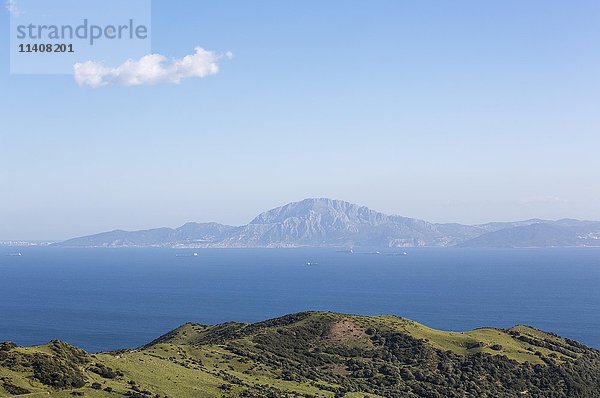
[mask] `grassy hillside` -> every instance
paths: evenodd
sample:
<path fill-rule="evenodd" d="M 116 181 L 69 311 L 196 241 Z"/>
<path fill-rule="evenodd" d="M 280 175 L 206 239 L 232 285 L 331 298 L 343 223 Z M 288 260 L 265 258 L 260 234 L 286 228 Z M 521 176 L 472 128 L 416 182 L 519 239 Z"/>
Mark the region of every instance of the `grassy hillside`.
<path fill-rule="evenodd" d="M 597 397 L 600 390 L 600 352 L 573 341 L 526 326 L 518 326 L 507 330 L 483 328 L 467 332 L 448 332 L 436 330 L 407 319 L 391 316 L 366 317 L 331 313 L 312 312 L 296 314 L 254 324 L 230 323 L 210 326 L 188 323 L 138 349 L 90 355 L 79 349 L 58 341 L 36 347 L 18 347 L 9 343 L 0 344 L 0 397 L 18 396 L 37 397 L 173 397 L 346 397 L 350 398 L 381 397 Z"/>

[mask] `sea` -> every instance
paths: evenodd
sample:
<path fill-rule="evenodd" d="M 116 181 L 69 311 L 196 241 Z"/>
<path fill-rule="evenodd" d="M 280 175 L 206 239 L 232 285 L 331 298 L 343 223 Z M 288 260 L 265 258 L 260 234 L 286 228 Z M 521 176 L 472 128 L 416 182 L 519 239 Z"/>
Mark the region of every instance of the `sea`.
<path fill-rule="evenodd" d="M 230 321 L 254 322 L 302 311 L 317 310 L 367 315 L 392 314 L 412 319 L 435 328 L 454 331 L 462 331 L 480 327 L 508 328 L 514 325 L 525 324 L 577 340 L 600 349 L 600 248 L 494 249 L 422 248 L 341 251 L 327 248 L 267 249 L 197 249 L 121 248 L 0 247 L 0 341 L 13 341 L 20 345 L 38 345 L 57 338 L 93 352 L 138 347 L 187 322 L 214 324 Z"/>

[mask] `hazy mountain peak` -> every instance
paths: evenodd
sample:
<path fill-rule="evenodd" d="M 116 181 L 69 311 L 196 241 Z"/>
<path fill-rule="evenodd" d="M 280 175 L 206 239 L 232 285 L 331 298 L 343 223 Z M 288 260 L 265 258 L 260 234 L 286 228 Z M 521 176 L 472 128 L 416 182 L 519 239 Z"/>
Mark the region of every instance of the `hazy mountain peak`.
<path fill-rule="evenodd" d="M 345 201 L 326 198 L 311 198 L 295 202 L 264 212 L 252 220 L 251 224 L 269 224 L 283 222 L 287 219 L 294 218 L 311 218 L 318 217 L 330 219 L 332 221 L 336 219 L 343 219 L 349 222 L 370 222 L 375 218 L 384 219 L 388 217 L 384 214 L 373 211 L 366 207 L 350 203 Z"/>

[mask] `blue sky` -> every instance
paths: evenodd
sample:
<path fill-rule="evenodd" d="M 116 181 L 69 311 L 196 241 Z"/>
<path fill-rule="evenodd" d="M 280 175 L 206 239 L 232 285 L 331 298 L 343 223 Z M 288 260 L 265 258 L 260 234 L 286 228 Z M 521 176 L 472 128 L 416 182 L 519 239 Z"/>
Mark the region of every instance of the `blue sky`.
<path fill-rule="evenodd" d="M 179 84 L 82 87 L 69 75 L 9 75 L 8 36 L 0 36 L 0 50 L 6 55 L 0 67 L 0 184 L 0 239 L 59 239 L 116 228 L 129 229 L 179 225 L 187 221 L 214 221 L 243 225 L 260 211 L 306 197 L 331 197 L 359 203 L 381 211 L 435 221 L 472 223 L 538 217 L 600 219 L 600 3 L 596 1 L 506 1 L 490 2 L 468 1 L 221 1 L 157 1 L 152 1 L 152 51 L 170 59 L 192 54 L 196 46 L 221 54 L 231 51 L 234 58 L 220 57 L 218 74 L 184 80 Z M 9 13 L 3 10 L 0 31 L 9 30 Z"/>

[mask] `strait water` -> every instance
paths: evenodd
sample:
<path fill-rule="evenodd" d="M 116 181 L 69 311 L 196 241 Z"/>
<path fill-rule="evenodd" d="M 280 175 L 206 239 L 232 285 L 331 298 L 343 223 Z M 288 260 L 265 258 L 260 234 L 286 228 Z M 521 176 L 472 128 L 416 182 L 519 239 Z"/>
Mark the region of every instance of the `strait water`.
<path fill-rule="evenodd" d="M 408 256 L 389 255 L 398 251 L 382 251 L 381 255 L 340 253 L 333 249 L 209 249 L 187 250 L 155 249 L 104 249 L 20 248 L 0 247 L 0 341 L 10 340 L 22 345 L 40 344 L 53 339 L 61 339 L 93 352 L 139 346 L 188 321 L 212 324 L 233 320 L 251 322 L 305 310 L 322 310 L 369 315 L 380 314 L 395 314 L 410 318 L 436 328 L 458 331 L 485 326 L 508 327 L 518 324 L 527 324 L 581 341 L 600 349 L 600 249 L 571 248 L 565 249 L 407 249 Z M 20 251 L 21 257 L 5 256 Z M 195 252 L 197 257 L 181 257 Z M 316 266 L 307 266 L 306 262 L 317 262 Z"/>

